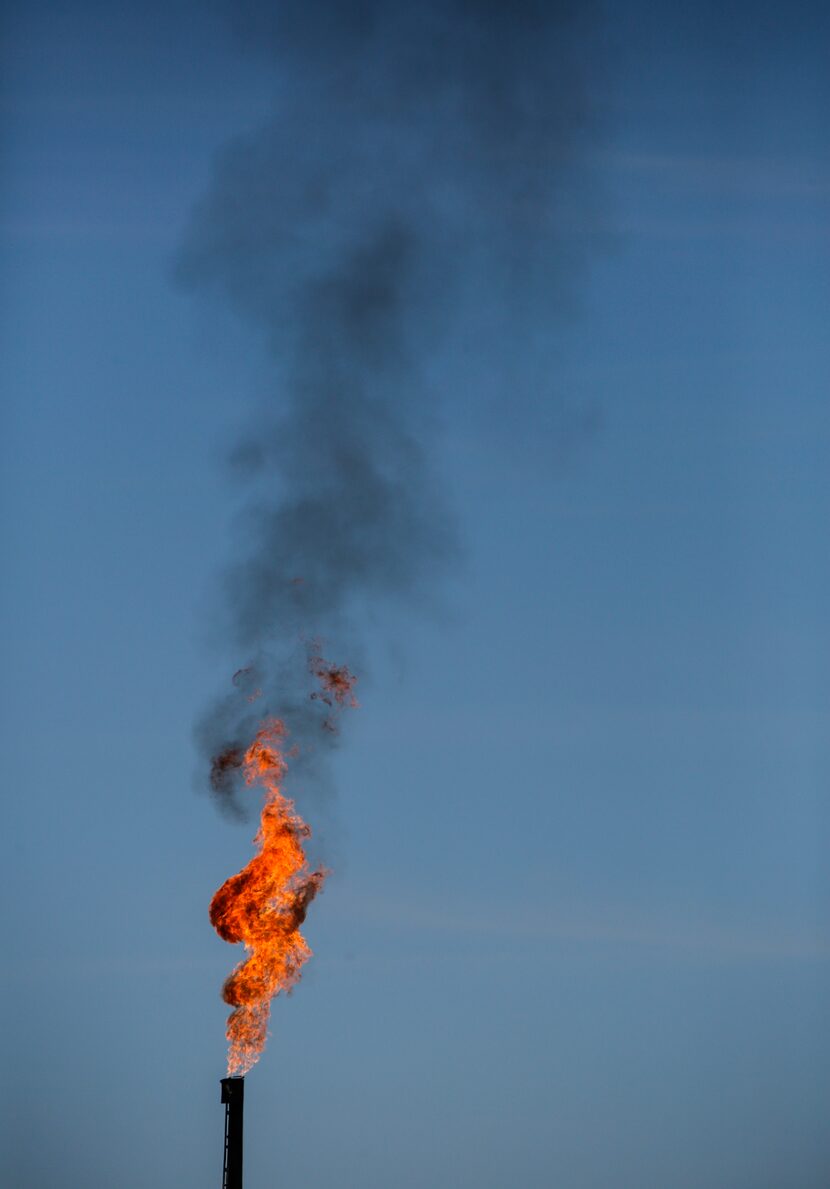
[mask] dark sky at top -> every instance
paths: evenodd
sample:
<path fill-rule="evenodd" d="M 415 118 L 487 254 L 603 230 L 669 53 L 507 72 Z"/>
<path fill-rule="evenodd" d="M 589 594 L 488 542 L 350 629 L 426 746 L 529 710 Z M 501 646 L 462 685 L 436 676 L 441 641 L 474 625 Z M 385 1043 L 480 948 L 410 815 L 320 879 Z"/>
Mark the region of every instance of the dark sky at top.
<path fill-rule="evenodd" d="M 295 995 L 274 1005 L 272 1040 L 247 1086 L 247 1184 L 482 1187 L 824 1189 L 830 1176 L 827 1134 L 830 887 L 827 876 L 830 667 L 828 524 L 828 15 L 819 5 L 293 4 L 74 4 L 8 4 L 2 27 L 0 245 L 5 813 L 3 1142 L 0 1182 L 16 1189 L 195 1187 L 220 1180 L 224 1008 L 217 991 L 233 957 L 206 921 L 211 892 L 250 855 L 251 821 L 228 821 L 193 784 L 235 670 L 254 656 L 274 658 L 273 699 L 294 662 L 283 625 L 319 624 L 361 675 L 360 697 L 323 776 L 291 788 L 333 875 L 306 923 L 314 956 Z M 284 576 L 297 565 L 312 578 L 285 598 Z"/>

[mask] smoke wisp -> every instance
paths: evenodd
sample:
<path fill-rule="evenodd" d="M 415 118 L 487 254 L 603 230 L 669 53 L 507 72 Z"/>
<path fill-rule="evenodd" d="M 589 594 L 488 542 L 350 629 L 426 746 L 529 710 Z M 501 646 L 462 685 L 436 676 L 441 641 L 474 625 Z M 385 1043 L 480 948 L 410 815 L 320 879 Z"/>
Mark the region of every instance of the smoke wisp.
<path fill-rule="evenodd" d="M 291 0 L 270 4 L 243 0 L 233 5 L 233 24 L 242 43 L 274 69 L 274 113 L 264 126 L 226 146 L 216 163 L 211 186 L 194 211 L 177 263 L 178 278 L 191 289 L 215 289 L 260 332 L 274 363 L 273 404 L 258 411 L 256 428 L 235 453 L 250 494 L 226 588 L 234 643 L 249 663 L 228 695 L 210 707 L 197 728 L 201 743 L 213 759 L 245 747 L 264 711 L 280 717 L 299 746 L 299 769 L 323 755 L 335 732 L 322 730 L 328 710 L 309 695 L 308 655 L 322 638 L 327 655 L 341 656 L 364 609 L 392 597 L 416 602 L 456 553 L 457 535 L 436 474 L 432 444 L 436 385 L 424 373 L 482 287 L 491 305 L 505 308 L 504 337 L 515 332 L 515 314 L 541 301 L 551 307 L 574 262 L 574 238 L 568 233 L 594 120 L 585 68 L 595 50 L 595 21 L 571 0 L 425 0 L 417 5 L 387 0 Z M 212 782 L 223 803 L 233 806 L 234 764 L 230 759 Z M 484 359 L 498 344 L 480 343 Z"/>

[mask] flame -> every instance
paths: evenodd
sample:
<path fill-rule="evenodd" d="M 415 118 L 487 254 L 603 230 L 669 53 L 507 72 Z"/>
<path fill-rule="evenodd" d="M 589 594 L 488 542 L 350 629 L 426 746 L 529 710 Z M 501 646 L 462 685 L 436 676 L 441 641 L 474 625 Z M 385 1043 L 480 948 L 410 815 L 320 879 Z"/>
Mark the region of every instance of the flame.
<path fill-rule="evenodd" d="M 290 991 L 300 978 L 302 968 L 312 953 L 300 930 L 311 902 L 323 886 L 327 873 L 324 869 L 310 871 L 304 845 L 312 832 L 280 788 L 287 769 L 286 726 L 280 718 L 265 718 L 247 749 L 238 743 L 231 743 L 212 760 L 211 782 L 218 791 L 228 788 L 240 771 L 247 785 L 263 787 L 265 796 L 255 841 L 259 851 L 241 871 L 227 880 L 212 897 L 209 917 L 218 934 L 228 943 L 243 943 L 248 954 L 227 979 L 221 992 L 231 1009 L 225 1033 L 229 1042 L 228 1074 L 243 1075 L 258 1061 L 266 1042 L 271 1000 L 281 991 Z M 334 719 L 346 706 L 358 706 L 353 691 L 357 678 L 345 667 L 323 660 L 319 640 L 309 648 L 309 670 L 322 687 L 309 696 L 332 709 L 320 725 L 329 732 L 337 731 Z M 250 667 L 235 672 L 233 682 L 241 691 L 254 674 Z M 257 687 L 247 698 L 248 702 L 262 695 Z"/>
<path fill-rule="evenodd" d="M 228 879 L 212 897 L 209 917 L 218 934 L 227 942 L 244 944 L 248 954 L 224 983 L 222 997 L 232 1008 L 225 1033 L 229 1042 L 228 1074 L 244 1075 L 259 1059 L 266 1042 L 271 1000 L 281 991 L 290 991 L 300 977 L 302 967 L 312 953 L 300 930 L 309 905 L 323 886 L 326 870 L 309 871 L 304 842 L 312 832 L 280 789 L 287 767 L 285 744 L 287 730 L 281 719 L 265 719 L 246 752 L 231 747 L 213 762 L 223 778 L 232 768 L 240 768 L 248 786 L 259 785 L 266 791 L 256 840 L 258 852 L 242 871 Z"/>
<path fill-rule="evenodd" d="M 314 641 L 309 656 L 309 670 L 320 682 L 321 690 L 310 694 L 312 700 L 318 700 L 338 712 L 346 707 L 357 707 L 358 703 L 353 691 L 357 678 L 345 665 L 337 665 L 322 659 L 319 641 Z M 323 729 L 335 734 L 337 729 L 333 715 L 327 715 L 322 723 Z"/>

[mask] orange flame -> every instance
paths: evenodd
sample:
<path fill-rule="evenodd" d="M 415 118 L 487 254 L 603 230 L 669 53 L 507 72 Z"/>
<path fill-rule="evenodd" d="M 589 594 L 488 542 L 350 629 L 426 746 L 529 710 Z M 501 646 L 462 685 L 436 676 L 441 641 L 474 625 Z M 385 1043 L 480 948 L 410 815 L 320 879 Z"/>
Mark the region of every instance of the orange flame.
<path fill-rule="evenodd" d="M 228 1074 L 243 1075 L 257 1062 L 265 1046 L 271 1001 L 280 991 L 290 991 L 300 977 L 302 967 L 312 953 L 300 930 L 310 903 L 322 887 L 327 873 L 323 870 L 309 871 L 303 843 L 311 831 L 280 788 L 287 767 L 285 748 L 286 728 L 280 719 L 265 719 L 244 756 L 237 750 L 224 766 L 241 767 L 246 784 L 264 786 L 265 798 L 256 840 L 260 850 L 242 871 L 228 879 L 213 896 L 210 907 L 210 920 L 221 937 L 231 943 L 243 943 L 249 954 L 225 981 L 222 996 L 233 1009 L 227 1021 L 226 1035 L 229 1042 Z"/>
<path fill-rule="evenodd" d="M 299 930 L 312 900 L 323 886 L 327 873 L 323 868 L 310 872 L 303 844 L 312 832 L 280 788 L 287 766 L 285 745 L 288 731 L 280 718 L 265 718 L 247 750 L 233 742 L 212 759 L 211 782 L 217 791 L 225 790 L 240 769 L 247 785 L 261 785 L 266 793 L 255 840 L 259 851 L 242 871 L 228 879 L 211 898 L 210 921 L 225 941 L 244 944 L 248 954 L 224 983 L 222 997 L 233 1008 L 227 1020 L 226 1035 L 229 1042 L 228 1074 L 243 1075 L 258 1061 L 266 1042 L 271 1000 L 281 991 L 291 991 L 312 951 Z M 335 719 L 346 706 L 358 706 L 353 691 L 357 678 L 346 668 L 322 659 L 320 641 L 314 640 L 308 651 L 309 672 L 319 681 L 321 689 L 309 695 L 332 709 L 320 725 L 329 732 L 336 731 Z M 233 683 L 241 689 L 254 674 L 250 667 L 235 672 Z M 262 695 L 259 687 L 246 698 L 248 702 Z"/>
<path fill-rule="evenodd" d="M 309 656 L 309 670 L 320 682 L 321 690 L 310 695 L 313 700 L 318 700 L 334 710 L 336 715 L 345 707 L 357 707 L 358 703 L 354 693 L 354 688 L 357 678 L 345 665 L 337 665 L 324 660 L 320 652 L 320 641 L 314 641 Z M 335 734 L 337 729 L 333 716 L 329 714 L 322 722 L 323 729 Z"/>

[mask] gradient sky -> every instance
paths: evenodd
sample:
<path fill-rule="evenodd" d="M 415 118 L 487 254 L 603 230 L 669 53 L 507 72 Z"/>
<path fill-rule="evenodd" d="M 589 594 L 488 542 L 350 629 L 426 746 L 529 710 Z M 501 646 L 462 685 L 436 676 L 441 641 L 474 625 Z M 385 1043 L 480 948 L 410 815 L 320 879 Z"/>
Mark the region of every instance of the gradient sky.
<path fill-rule="evenodd" d="M 474 342 L 500 321 L 490 293 L 469 299 L 463 342 L 443 349 L 431 378 L 445 392 L 437 461 L 461 527 L 465 557 L 424 615 L 388 610 L 374 624 L 370 674 L 336 760 L 336 799 L 303 807 L 335 872 L 307 922 L 315 956 L 294 996 L 276 1002 L 268 1051 L 247 1081 L 247 1185 L 568 1189 L 826 1189 L 830 1176 L 826 1104 L 830 1095 L 830 817 L 828 813 L 830 412 L 826 389 L 830 351 L 830 18 L 819 4 L 635 4 L 599 15 L 603 64 L 590 75 L 601 126 L 586 150 L 593 213 L 570 231 L 582 260 L 552 310 L 536 309 L 556 400 L 514 400 L 539 380 L 515 310 L 501 366 L 484 368 Z M 212 890 L 248 858 L 253 825 L 229 823 L 194 785 L 193 719 L 240 662 L 219 634 L 214 603 L 239 499 L 224 458 L 268 381 L 261 340 L 229 312 L 177 289 L 171 264 L 218 147 L 271 111 L 272 68 L 235 42 L 221 4 L 7 4 L 2 39 L 1 337 L 3 593 L 2 733 L 5 758 L 2 1183 L 16 1189 L 195 1187 L 220 1183 L 225 1008 L 217 992 L 235 957 L 206 920 Z"/>

